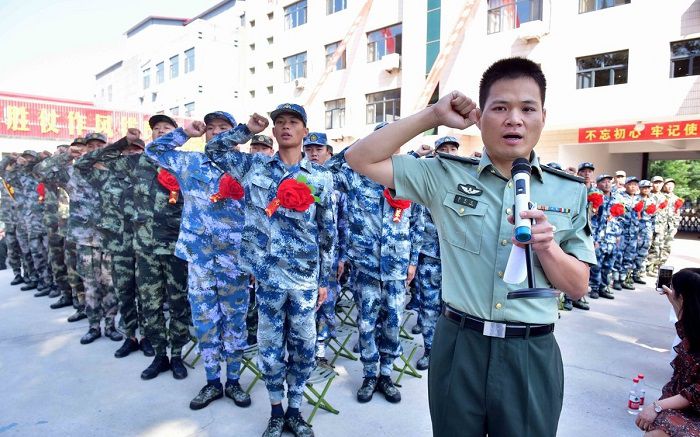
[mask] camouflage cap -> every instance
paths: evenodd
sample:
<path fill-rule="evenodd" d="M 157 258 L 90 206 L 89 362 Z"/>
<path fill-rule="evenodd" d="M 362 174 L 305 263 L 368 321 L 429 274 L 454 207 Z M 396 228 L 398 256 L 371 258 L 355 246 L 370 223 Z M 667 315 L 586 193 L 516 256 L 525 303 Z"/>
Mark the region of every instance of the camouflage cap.
<path fill-rule="evenodd" d="M 204 118 L 204 124 L 210 124 L 214 120 L 218 119 L 222 120 L 231 125 L 231 127 L 235 127 L 237 123 L 234 117 L 230 113 L 223 111 L 217 111 L 206 114 Z"/>
<path fill-rule="evenodd" d="M 75 138 L 71 143 L 70 146 L 72 146 L 75 144 L 85 145 L 86 143 L 86 142 L 85 138 L 81 137 L 77 137 L 79 138 Z"/>
<path fill-rule="evenodd" d="M 253 135 L 252 139 L 251 137 L 251 145 L 257 144 L 259 145 L 263 145 L 268 147 L 273 148 L 273 141 L 271 137 L 265 135 L 259 134 L 256 135 Z"/>
<path fill-rule="evenodd" d="M 593 163 L 589 162 L 583 162 L 579 164 L 577 168 L 577 171 L 580 171 L 587 168 L 593 170 L 595 170 L 595 167 Z"/>
<path fill-rule="evenodd" d="M 664 181 L 664 185 L 668 183 L 673 182 L 675 185 L 675 180 L 672 178 L 666 178 Z"/>
<path fill-rule="evenodd" d="M 175 120 L 168 116 L 164 114 L 157 114 L 152 116 L 151 116 L 148 121 L 150 128 L 153 129 L 155 125 L 159 122 L 165 122 L 171 125 L 175 128 L 179 127 L 178 126 Z"/>
<path fill-rule="evenodd" d="M 375 126 L 373 130 L 376 131 L 384 127 L 389 123 L 387 122 L 381 122 L 376 125 Z"/>
<path fill-rule="evenodd" d="M 596 183 L 598 183 L 605 179 L 609 179 L 612 180 L 613 178 L 613 176 L 608 174 L 601 174 L 596 177 Z"/>
<path fill-rule="evenodd" d="M 563 172 L 563 169 L 559 163 L 555 162 L 551 162 L 545 165 L 547 166 L 554 169 L 558 170 L 562 170 Z"/>
<path fill-rule="evenodd" d="M 269 114 L 273 122 L 280 115 L 285 113 L 293 115 L 297 117 L 302 120 L 306 127 L 307 121 L 307 115 L 305 109 L 300 105 L 292 103 L 284 103 L 277 106 L 278 107 Z"/>
<path fill-rule="evenodd" d="M 107 138 L 104 134 L 95 132 L 90 134 L 85 137 L 85 143 L 94 140 L 100 141 L 106 144 L 107 142 Z"/>
<path fill-rule="evenodd" d="M 642 188 L 648 188 L 652 187 L 652 185 L 651 181 L 644 179 L 639 182 L 639 187 Z"/>
<path fill-rule="evenodd" d="M 321 132 L 311 132 L 304 138 L 303 145 L 304 147 L 313 145 L 324 146 L 328 146 L 328 143 L 326 134 Z"/>
<path fill-rule="evenodd" d="M 652 183 L 660 182 L 664 182 L 664 181 L 663 177 L 659 176 L 653 176 L 651 180 Z"/>
<path fill-rule="evenodd" d="M 440 138 L 435 141 L 434 146 L 436 150 L 442 146 L 446 144 L 454 144 L 458 147 L 460 146 L 459 142 L 455 137 L 451 136 L 445 136 Z"/>
<path fill-rule="evenodd" d="M 39 157 L 39 153 L 33 150 L 26 150 L 22 152 L 21 156 L 30 156 L 34 158 L 34 159 L 38 159 Z"/>
<path fill-rule="evenodd" d="M 639 183 L 639 178 L 638 178 L 635 176 L 630 176 L 625 179 L 625 184 L 632 183 L 630 182 L 635 182 Z"/>

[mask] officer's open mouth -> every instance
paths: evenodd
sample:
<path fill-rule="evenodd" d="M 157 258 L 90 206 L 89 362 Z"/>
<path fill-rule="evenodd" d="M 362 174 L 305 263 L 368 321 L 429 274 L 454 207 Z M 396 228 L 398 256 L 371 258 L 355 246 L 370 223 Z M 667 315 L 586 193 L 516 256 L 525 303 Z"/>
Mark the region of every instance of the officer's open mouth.
<path fill-rule="evenodd" d="M 521 139 L 523 138 L 522 135 L 514 134 L 507 134 L 503 136 L 503 138 L 508 139 Z"/>

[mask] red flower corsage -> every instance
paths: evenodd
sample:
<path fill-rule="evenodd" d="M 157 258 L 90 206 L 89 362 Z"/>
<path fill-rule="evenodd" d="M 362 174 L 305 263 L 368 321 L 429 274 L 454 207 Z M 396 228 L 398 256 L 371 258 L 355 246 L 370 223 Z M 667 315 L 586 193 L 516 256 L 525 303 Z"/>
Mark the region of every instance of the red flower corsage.
<path fill-rule="evenodd" d="M 656 210 L 657 210 L 656 205 L 652 204 L 651 204 L 646 207 L 646 212 L 648 215 L 652 215 L 655 214 Z"/>
<path fill-rule="evenodd" d="M 211 196 L 210 195 L 210 200 L 215 203 L 223 199 L 229 198 L 235 200 L 240 200 L 244 195 L 244 190 L 241 184 L 228 173 L 224 173 L 219 182 L 219 191 Z"/>
<path fill-rule="evenodd" d="M 394 210 L 393 219 L 392 217 L 393 222 L 399 222 L 401 219 L 404 210 L 410 207 L 411 202 L 407 200 L 399 200 L 392 197 L 388 188 L 385 188 L 383 194 L 389 204 Z"/>
<path fill-rule="evenodd" d="M 36 188 L 38 195 L 39 195 L 38 200 L 39 203 L 43 203 L 45 198 L 45 186 L 43 182 L 42 182 L 37 185 L 37 190 Z"/>
<path fill-rule="evenodd" d="M 660 204 L 659 205 L 659 209 L 664 209 L 668 206 L 668 202 L 669 201 L 665 200 Z"/>
<path fill-rule="evenodd" d="M 301 175 L 294 179 L 286 179 L 279 185 L 276 196 L 268 205 L 265 209 L 267 216 L 271 217 L 280 206 L 296 211 L 301 212 L 307 211 L 311 204 L 316 202 L 320 202 L 320 198 L 314 195 L 315 190 L 313 186 L 309 185 L 305 176 Z"/>
<path fill-rule="evenodd" d="M 620 203 L 615 203 L 617 204 L 612 205 L 610 209 L 610 212 L 613 217 L 617 217 L 621 216 L 625 213 L 625 209 L 624 205 Z"/>
<path fill-rule="evenodd" d="M 157 179 L 160 184 L 169 191 L 169 197 L 168 201 L 171 205 L 177 203 L 178 198 L 179 184 L 175 176 L 166 170 L 161 168 L 157 176 Z"/>
<path fill-rule="evenodd" d="M 604 199 L 603 195 L 599 193 L 592 193 L 588 195 L 587 200 L 591 204 L 593 208 L 597 210 L 603 203 Z"/>
<path fill-rule="evenodd" d="M 676 212 L 683 206 L 684 202 L 684 200 L 680 198 L 678 198 L 674 203 L 674 212 Z"/>

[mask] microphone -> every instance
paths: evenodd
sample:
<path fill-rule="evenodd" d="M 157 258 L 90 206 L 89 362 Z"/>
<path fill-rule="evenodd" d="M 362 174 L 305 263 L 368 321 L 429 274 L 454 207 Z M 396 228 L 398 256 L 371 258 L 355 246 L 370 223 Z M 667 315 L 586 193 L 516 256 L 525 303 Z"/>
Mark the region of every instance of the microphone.
<path fill-rule="evenodd" d="M 530 209 L 530 184 L 531 166 L 528 160 L 524 158 L 517 158 L 512 165 L 511 173 L 514 184 L 515 194 L 514 209 L 515 239 L 522 243 L 530 241 L 531 237 L 531 219 L 520 218 L 520 213 Z"/>

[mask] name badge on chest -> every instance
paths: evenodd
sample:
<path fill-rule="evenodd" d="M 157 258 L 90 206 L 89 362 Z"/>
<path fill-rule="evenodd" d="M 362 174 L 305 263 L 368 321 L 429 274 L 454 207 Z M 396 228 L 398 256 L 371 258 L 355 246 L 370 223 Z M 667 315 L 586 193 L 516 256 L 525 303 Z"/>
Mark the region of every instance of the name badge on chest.
<path fill-rule="evenodd" d="M 473 209 L 477 207 L 478 201 L 474 199 L 464 196 L 459 195 L 455 195 L 453 202 L 460 205 L 467 206 Z"/>

